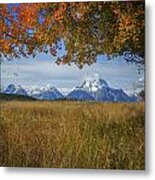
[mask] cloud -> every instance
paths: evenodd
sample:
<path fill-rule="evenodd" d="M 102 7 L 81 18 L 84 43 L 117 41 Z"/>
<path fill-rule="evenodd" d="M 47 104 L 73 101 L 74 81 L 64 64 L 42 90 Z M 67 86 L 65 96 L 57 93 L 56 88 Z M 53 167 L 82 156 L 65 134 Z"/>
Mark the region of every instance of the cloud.
<path fill-rule="evenodd" d="M 70 66 L 66 65 L 59 65 L 61 66 L 56 65 L 54 61 L 50 60 L 49 56 L 42 55 L 36 59 L 28 59 L 16 60 L 12 62 L 6 62 L 2 64 L 2 71 L 1 76 L 2 80 L 2 84 L 6 85 L 11 83 L 25 85 L 29 86 L 36 85 L 43 86 L 47 84 L 51 84 L 57 87 L 63 89 L 65 93 L 72 88 L 76 86 L 81 84 L 85 79 L 89 77 L 96 76 L 106 80 L 110 86 L 118 88 L 122 88 L 126 90 L 134 90 L 133 83 L 139 80 L 139 78 L 144 76 L 144 74 L 138 75 L 137 70 L 137 65 L 133 64 L 128 65 L 122 58 L 118 58 L 114 60 L 107 61 L 104 57 L 101 56 L 98 62 L 90 66 L 87 65 L 81 70 L 75 65 Z M 18 73 L 18 76 L 15 76 L 14 73 Z"/>

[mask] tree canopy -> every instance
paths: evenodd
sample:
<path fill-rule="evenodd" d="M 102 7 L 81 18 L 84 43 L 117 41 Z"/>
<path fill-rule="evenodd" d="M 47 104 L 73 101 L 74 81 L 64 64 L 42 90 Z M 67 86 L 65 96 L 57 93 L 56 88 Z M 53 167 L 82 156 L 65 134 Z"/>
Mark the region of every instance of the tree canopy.
<path fill-rule="evenodd" d="M 81 68 L 85 64 L 89 65 L 95 62 L 97 54 L 103 54 L 116 56 L 125 53 L 128 55 L 127 59 L 136 60 L 136 56 L 140 58 L 140 63 L 144 63 L 145 31 L 145 24 L 144 20 L 145 12 L 145 5 L 144 1 L 112 1 L 110 2 L 73 2 L 51 3 L 42 3 L 0 4 L 0 58 L 5 58 L 9 59 L 32 56 L 34 57 L 40 52 L 51 53 L 51 55 L 56 57 L 57 64 L 75 64 Z M 67 53 L 61 57 L 58 57 L 57 52 L 61 47 L 60 43 L 61 38 L 64 41 Z"/>

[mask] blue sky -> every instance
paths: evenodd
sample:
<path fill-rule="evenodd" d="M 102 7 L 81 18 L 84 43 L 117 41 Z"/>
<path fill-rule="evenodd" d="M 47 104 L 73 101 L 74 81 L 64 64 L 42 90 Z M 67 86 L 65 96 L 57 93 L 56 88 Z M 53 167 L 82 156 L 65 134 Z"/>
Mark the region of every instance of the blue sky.
<path fill-rule="evenodd" d="M 99 77 L 107 81 L 110 86 L 116 88 L 122 88 L 128 93 L 136 91 L 138 87 L 137 84 L 139 82 L 139 78 L 142 82 L 144 78 L 144 72 L 142 72 L 139 75 L 137 71 L 137 66 L 134 64 L 127 64 L 120 56 L 112 60 L 107 60 L 105 56 L 99 56 L 97 63 L 90 66 L 85 65 L 82 70 L 74 65 L 70 66 L 66 65 L 62 65 L 58 66 L 49 54 L 39 54 L 35 59 L 31 58 L 25 59 L 24 58 L 16 60 L 10 61 L 6 61 L 2 63 L 1 72 L 1 80 L 2 86 L 6 86 L 11 83 L 18 85 L 28 86 L 28 87 L 37 85 L 38 86 L 44 86 L 50 84 L 57 87 L 62 93 L 67 94 L 74 87 L 81 84 L 84 80 L 97 74 L 99 75 Z"/>
<path fill-rule="evenodd" d="M 122 57 L 118 57 L 112 60 L 108 60 L 103 55 L 98 58 L 97 62 L 90 66 L 85 65 L 81 70 L 77 66 L 73 65 L 72 66 L 64 65 L 58 66 L 53 59 L 50 54 L 39 54 L 35 59 L 31 58 L 25 59 L 27 58 L 22 58 L 17 60 L 9 61 L 3 61 L 1 68 L 1 82 L 2 86 L 6 87 L 8 85 L 12 83 L 16 85 L 21 85 L 29 87 L 32 86 L 44 86 L 48 84 L 52 85 L 58 88 L 62 93 L 66 94 L 72 90 L 76 86 L 81 85 L 82 82 L 88 78 L 94 76 L 94 74 L 98 74 L 100 78 L 104 79 L 111 87 L 116 88 L 121 88 L 128 93 L 132 93 L 140 90 L 138 89 L 143 88 L 144 82 L 144 72 L 142 72 L 139 75 L 136 64 L 127 64 Z M 66 53 L 64 41 L 60 40 L 62 49 L 58 52 L 58 56 L 61 56 Z"/>

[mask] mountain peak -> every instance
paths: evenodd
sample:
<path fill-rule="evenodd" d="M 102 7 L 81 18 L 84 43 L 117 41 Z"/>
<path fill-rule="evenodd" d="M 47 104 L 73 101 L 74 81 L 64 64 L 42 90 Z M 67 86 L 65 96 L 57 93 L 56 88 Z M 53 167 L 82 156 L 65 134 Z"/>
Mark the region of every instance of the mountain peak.
<path fill-rule="evenodd" d="M 55 87 L 50 84 L 42 87 L 38 87 L 38 86 L 31 88 L 20 86 L 21 85 L 15 86 L 14 84 L 10 84 L 9 86 L 5 88 L 3 92 L 9 94 L 17 94 L 34 97 L 34 98 L 39 99 L 43 99 L 52 100 L 61 99 L 65 98 L 75 100 L 99 101 L 99 102 L 103 101 L 108 102 L 130 102 L 137 101 L 137 100 L 136 96 L 130 96 L 126 94 L 123 90 L 124 89 L 117 89 L 110 87 L 106 81 L 100 78 L 99 77 L 96 73 L 93 77 L 89 77 L 83 82 L 81 86 L 78 86 L 72 90 L 69 94 L 65 96 Z"/>
<path fill-rule="evenodd" d="M 9 84 L 5 90 L 5 93 L 9 93 L 7 94 L 12 93 L 12 94 L 15 93 L 16 89 L 16 88 L 14 84 Z"/>
<path fill-rule="evenodd" d="M 98 77 L 100 76 L 96 75 L 94 76 L 86 79 L 81 86 L 77 86 L 74 90 L 74 95 L 79 96 L 79 93 L 76 93 L 79 91 L 86 92 L 92 96 L 96 101 L 105 101 L 114 102 L 118 101 L 120 102 L 124 101 L 128 102 L 135 101 L 137 100 L 133 97 L 128 96 L 123 90 L 124 89 L 117 89 L 110 87 L 106 81 Z"/>
<path fill-rule="evenodd" d="M 89 77 L 85 80 L 81 86 L 75 88 L 78 89 L 84 89 L 86 91 L 90 92 L 94 92 L 98 91 L 98 90 L 103 88 L 104 87 L 108 88 L 109 87 L 107 82 L 104 80 L 98 77 L 100 76 L 97 74 L 96 73 L 93 77 Z"/>
<path fill-rule="evenodd" d="M 56 87 L 55 87 L 50 84 L 47 85 L 43 87 L 38 87 L 29 92 L 29 96 L 36 97 L 34 98 L 41 99 L 47 99 L 51 100 L 64 98 L 63 97 L 63 96 Z"/>

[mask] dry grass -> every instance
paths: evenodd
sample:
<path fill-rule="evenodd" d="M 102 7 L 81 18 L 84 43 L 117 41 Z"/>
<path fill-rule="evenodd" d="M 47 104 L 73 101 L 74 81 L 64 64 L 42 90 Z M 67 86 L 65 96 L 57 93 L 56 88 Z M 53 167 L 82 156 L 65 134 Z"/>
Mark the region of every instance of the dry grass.
<path fill-rule="evenodd" d="M 25 102 L 12 101 L 8 102 L 3 102 L 1 109 L 0 128 L 0 166 L 27 167 L 45 167 L 78 168 L 93 168 L 116 169 L 144 169 L 144 111 L 144 103 L 96 103 L 74 102 Z"/>

